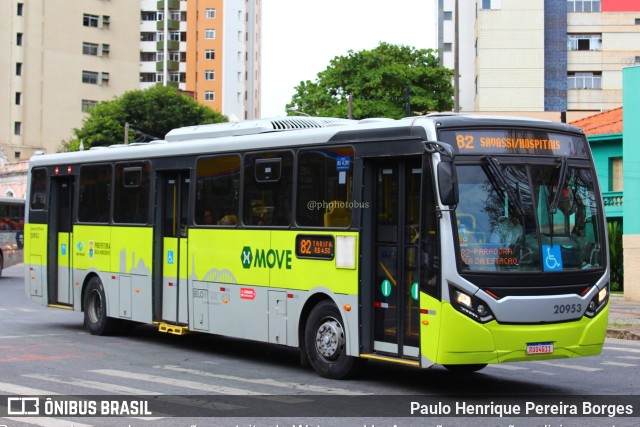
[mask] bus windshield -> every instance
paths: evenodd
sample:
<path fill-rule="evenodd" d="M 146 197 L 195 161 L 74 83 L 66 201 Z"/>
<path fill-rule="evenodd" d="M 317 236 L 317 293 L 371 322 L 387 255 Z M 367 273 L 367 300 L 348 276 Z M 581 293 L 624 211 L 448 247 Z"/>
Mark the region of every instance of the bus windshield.
<path fill-rule="evenodd" d="M 541 165 L 503 164 L 490 157 L 485 157 L 479 164 L 462 164 L 457 167 L 460 197 L 456 212 L 456 221 L 461 269 L 467 271 L 558 271 L 603 268 L 597 204 L 594 184 L 595 178 L 592 169 L 567 164 L 566 158 L 558 164 Z"/>

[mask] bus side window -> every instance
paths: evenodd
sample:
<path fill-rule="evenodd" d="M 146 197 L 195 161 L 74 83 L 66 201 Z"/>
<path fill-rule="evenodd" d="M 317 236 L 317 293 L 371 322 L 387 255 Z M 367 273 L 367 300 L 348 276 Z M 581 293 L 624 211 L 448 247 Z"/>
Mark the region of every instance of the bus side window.
<path fill-rule="evenodd" d="M 293 163 L 293 152 L 280 152 L 256 153 L 246 155 L 244 165 L 244 204 L 243 221 L 245 225 L 266 226 L 288 226 L 291 219 L 292 199 Z"/>

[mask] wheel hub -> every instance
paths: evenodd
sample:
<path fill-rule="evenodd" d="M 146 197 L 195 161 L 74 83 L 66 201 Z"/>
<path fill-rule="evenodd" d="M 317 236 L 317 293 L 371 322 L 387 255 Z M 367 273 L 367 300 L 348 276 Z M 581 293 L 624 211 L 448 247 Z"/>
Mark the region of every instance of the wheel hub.
<path fill-rule="evenodd" d="M 316 336 L 316 347 L 320 355 L 329 359 L 334 359 L 339 356 L 344 345 L 344 332 L 340 324 L 334 319 L 328 319 L 319 326 Z"/>

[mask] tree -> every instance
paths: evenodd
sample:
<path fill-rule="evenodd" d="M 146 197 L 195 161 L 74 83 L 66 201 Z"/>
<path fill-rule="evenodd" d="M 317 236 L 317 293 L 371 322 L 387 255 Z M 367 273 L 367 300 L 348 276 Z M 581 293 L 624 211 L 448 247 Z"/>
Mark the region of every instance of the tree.
<path fill-rule="evenodd" d="M 73 130 L 75 137 L 63 142 L 58 151 L 77 151 L 81 140 L 85 149 L 94 146 L 106 146 L 124 143 L 125 123 L 130 124 L 129 142 L 140 140 L 162 139 L 168 131 L 174 128 L 199 124 L 223 122 L 227 121 L 227 117 L 209 108 L 198 103 L 188 96 L 178 93 L 176 89 L 169 86 L 158 86 L 144 90 L 135 90 L 126 92 L 121 96 L 109 101 L 101 102 L 89 110 L 81 128 Z"/>
<path fill-rule="evenodd" d="M 440 67 L 439 62 L 432 49 L 415 49 L 411 47 L 381 43 L 375 49 L 356 52 L 349 50 L 347 56 L 339 56 L 330 61 L 330 65 L 323 71 L 319 73 L 315 82 L 303 81 L 295 88 L 296 92 L 287 106 L 287 110 L 294 115 L 298 112 L 314 116 L 348 117 L 348 96 L 352 94 L 353 118 L 358 119 L 373 117 L 401 118 L 405 116 L 406 94 L 407 86 L 410 91 L 410 111 L 411 115 L 424 114 L 431 111 L 447 111 L 453 108 L 452 70 Z"/>

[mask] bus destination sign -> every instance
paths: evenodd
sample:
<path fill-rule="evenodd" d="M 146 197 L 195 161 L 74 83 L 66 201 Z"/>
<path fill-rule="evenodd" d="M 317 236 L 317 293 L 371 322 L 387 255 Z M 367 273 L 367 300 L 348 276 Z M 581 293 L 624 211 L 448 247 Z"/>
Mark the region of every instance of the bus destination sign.
<path fill-rule="evenodd" d="M 462 129 L 458 130 L 442 130 L 439 135 L 440 140 L 452 145 L 458 154 L 506 154 L 549 155 L 588 158 L 588 152 L 585 139 L 578 136 L 533 130 L 509 129 Z"/>
<path fill-rule="evenodd" d="M 302 258 L 319 259 L 332 260 L 334 257 L 334 247 L 335 249 L 334 238 L 332 235 L 303 235 L 301 234 L 296 236 L 296 258 Z"/>

